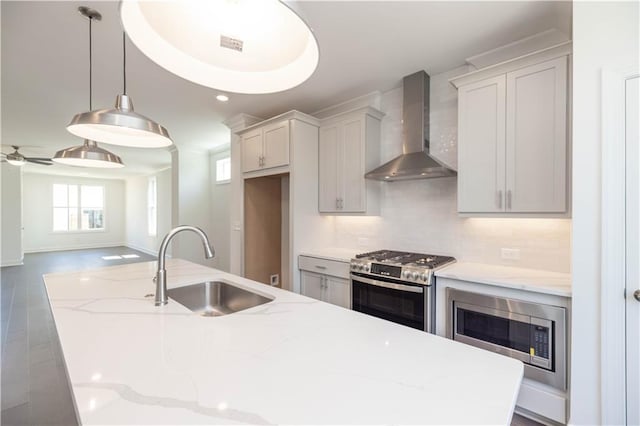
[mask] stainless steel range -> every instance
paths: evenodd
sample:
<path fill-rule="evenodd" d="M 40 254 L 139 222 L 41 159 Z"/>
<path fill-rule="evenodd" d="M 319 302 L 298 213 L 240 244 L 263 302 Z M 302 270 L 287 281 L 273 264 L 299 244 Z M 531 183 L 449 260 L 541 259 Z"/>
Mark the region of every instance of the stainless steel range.
<path fill-rule="evenodd" d="M 352 308 L 357 311 L 418 329 L 433 333 L 435 329 L 435 280 L 434 271 L 456 261 L 453 257 L 385 250 L 381 250 L 357 255 L 351 262 L 352 300 Z"/>

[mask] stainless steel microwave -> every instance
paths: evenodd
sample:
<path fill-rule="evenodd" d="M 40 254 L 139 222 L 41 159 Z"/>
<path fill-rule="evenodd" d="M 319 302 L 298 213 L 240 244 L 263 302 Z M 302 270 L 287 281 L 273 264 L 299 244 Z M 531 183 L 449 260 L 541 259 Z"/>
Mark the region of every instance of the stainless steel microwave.
<path fill-rule="evenodd" d="M 566 308 L 523 301 L 447 288 L 447 337 L 455 340 L 521 360 L 525 365 L 525 377 L 541 382 L 562 390 L 566 390 L 567 339 L 566 326 Z"/>

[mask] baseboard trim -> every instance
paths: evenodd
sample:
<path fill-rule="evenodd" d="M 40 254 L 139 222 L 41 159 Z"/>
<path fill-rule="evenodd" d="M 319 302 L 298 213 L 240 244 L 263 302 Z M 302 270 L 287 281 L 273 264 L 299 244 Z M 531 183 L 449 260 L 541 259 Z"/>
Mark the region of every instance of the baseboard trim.
<path fill-rule="evenodd" d="M 0 267 L 19 266 L 23 265 L 24 264 L 23 259 L 19 259 L 21 260 L 16 260 L 8 261 L 0 263 Z"/>
<path fill-rule="evenodd" d="M 94 244 L 81 245 L 67 246 L 63 247 L 59 246 L 25 249 L 23 253 L 39 253 L 44 252 L 67 251 L 73 250 L 94 249 L 102 248 L 119 247 L 124 247 L 128 246 L 123 242 L 118 243 Z"/>
<path fill-rule="evenodd" d="M 140 247 L 134 244 L 126 243 L 125 242 L 124 246 L 131 249 L 139 251 L 152 256 L 157 256 L 159 252 L 151 250 L 150 250 L 146 248 Z M 167 257 L 171 257 L 168 254 Z"/>

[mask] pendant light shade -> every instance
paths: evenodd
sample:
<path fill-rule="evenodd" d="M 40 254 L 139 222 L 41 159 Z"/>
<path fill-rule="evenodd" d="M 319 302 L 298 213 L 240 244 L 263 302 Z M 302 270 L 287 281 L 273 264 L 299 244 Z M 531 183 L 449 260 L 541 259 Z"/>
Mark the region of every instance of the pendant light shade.
<path fill-rule="evenodd" d="M 67 127 L 68 131 L 74 135 L 92 140 L 97 140 L 104 143 L 115 145 L 144 148 L 156 148 L 170 146 L 172 142 L 166 128 L 150 119 L 133 111 L 132 99 L 123 94 L 116 97 L 115 108 L 91 111 L 76 114 Z"/>
<path fill-rule="evenodd" d="M 122 42 L 123 54 L 123 94 L 117 96 L 114 109 L 92 110 L 90 105 L 90 111 L 77 114 L 73 117 L 67 128 L 69 132 L 84 139 L 93 140 L 109 144 L 141 148 L 157 148 L 170 146 L 172 141 L 166 128 L 149 118 L 134 112 L 133 103 L 126 93 L 126 38 L 123 32 Z"/>
<path fill-rule="evenodd" d="M 124 167 L 120 157 L 108 151 L 97 146 L 96 141 L 85 140 L 83 145 L 64 149 L 57 152 L 51 160 L 57 163 L 73 166 L 100 168 L 120 168 Z"/>
<path fill-rule="evenodd" d="M 162 67 L 179 76 L 194 83 L 228 92 L 252 94 L 273 93 L 289 89 L 303 83 L 314 73 L 319 61 L 319 51 L 318 44 L 310 28 L 289 6 L 278 0 L 187 0 L 154 2 L 135 0 L 122 0 L 120 7 L 122 24 L 131 41 L 148 57 Z"/>

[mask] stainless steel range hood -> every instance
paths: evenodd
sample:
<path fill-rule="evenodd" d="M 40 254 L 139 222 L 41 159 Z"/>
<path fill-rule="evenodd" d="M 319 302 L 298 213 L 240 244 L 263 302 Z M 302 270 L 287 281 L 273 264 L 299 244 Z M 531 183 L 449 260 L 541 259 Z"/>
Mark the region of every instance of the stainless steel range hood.
<path fill-rule="evenodd" d="M 364 178 L 387 181 L 433 178 L 456 176 L 456 172 L 449 168 L 429 154 L 429 82 L 430 78 L 423 70 L 403 78 L 403 154 L 367 173 Z"/>

